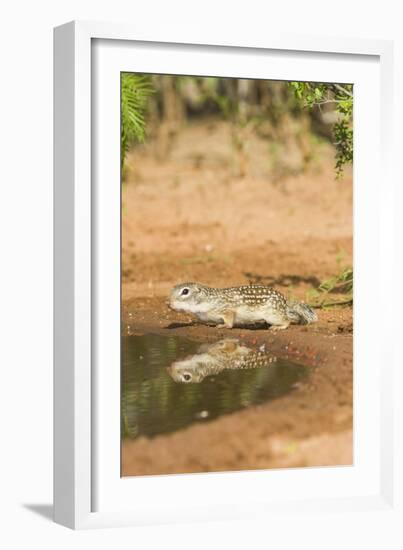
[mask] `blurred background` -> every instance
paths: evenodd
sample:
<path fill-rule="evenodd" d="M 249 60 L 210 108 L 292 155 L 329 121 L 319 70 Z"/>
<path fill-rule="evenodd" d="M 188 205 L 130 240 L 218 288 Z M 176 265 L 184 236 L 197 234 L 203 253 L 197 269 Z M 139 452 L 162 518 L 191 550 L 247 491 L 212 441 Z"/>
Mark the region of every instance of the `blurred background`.
<path fill-rule="evenodd" d="M 156 156 L 161 160 L 166 159 L 172 151 L 175 137 L 186 124 L 199 124 L 205 121 L 225 121 L 230 131 L 231 144 L 237 165 L 233 174 L 242 177 L 250 172 L 248 149 L 260 140 L 265 142 L 266 147 L 262 154 L 260 173 L 271 177 L 272 182 L 290 174 L 297 174 L 305 170 L 314 162 L 318 147 L 321 142 L 333 143 L 337 160 L 337 172 L 339 176 L 344 164 L 352 161 L 352 141 L 348 142 L 350 137 L 352 110 L 352 89 L 351 85 L 287 82 L 222 78 L 160 75 L 154 76 L 123 73 L 122 78 L 122 165 L 130 145 L 150 138 L 159 140 Z"/>
<path fill-rule="evenodd" d="M 352 290 L 352 191 L 351 164 L 353 156 L 353 91 L 351 85 L 220 78 L 121 73 L 121 116 L 123 204 L 122 209 L 123 296 L 164 294 L 177 280 L 194 279 L 207 283 L 284 282 L 292 288 L 288 275 L 310 292 L 309 300 L 316 299 L 324 288 Z"/>

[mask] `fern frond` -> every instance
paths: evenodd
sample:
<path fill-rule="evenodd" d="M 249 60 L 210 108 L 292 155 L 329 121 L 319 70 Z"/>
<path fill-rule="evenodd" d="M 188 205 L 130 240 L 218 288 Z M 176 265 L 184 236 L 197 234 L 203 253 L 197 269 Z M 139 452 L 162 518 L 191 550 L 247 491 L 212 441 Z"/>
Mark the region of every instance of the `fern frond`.
<path fill-rule="evenodd" d="M 150 76 L 131 73 L 122 73 L 121 78 L 121 161 L 123 165 L 125 154 L 130 144 L 135 141 L 143 142 L 145 138 L 145 116 L 148 99 L 154 91 Z"/>

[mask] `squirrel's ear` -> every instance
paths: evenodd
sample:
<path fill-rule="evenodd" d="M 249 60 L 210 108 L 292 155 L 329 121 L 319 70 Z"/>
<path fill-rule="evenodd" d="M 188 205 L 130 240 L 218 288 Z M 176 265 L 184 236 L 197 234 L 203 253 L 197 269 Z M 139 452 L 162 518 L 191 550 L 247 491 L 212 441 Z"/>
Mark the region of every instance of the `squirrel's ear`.
<path fill-rule="evenodd" d="M 226 352 L 233 352 L 239 347 L 239 343 L 235 340 L 232 340 L 228 339 L 229 340 L 223 340 L 221 343 L 221 348 Z"/>

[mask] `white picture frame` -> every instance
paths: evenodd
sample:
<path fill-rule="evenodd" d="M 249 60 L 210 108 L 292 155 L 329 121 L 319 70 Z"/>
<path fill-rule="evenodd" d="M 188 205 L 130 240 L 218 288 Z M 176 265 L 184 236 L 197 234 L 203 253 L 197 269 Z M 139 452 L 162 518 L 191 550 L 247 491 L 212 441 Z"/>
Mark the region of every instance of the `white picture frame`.
<path fill-rule="evenodd" d="M 393 42 L 275 34 L 248 39 L 210 36 L 206 31 L 200 38 L 188 37 L 185 30 L 174 35 L 152 36 L 131 26 L 105 23 L 72 22 L 55 29 L 54 48 L 55 116 L 55 278 L 54 489 L 55 521 L 72 528 L 86 528 L 249 517 L 290 512 L 393 509 L 394 498 L 393 395 L 393 368 L 396 361 L 387 322 L 373 323 L 371 314 L 374 307 L 393 316 L 387 290 L 393 282 L 392 263 L 398 248 L 393 232 L 394 186 L 391 137 L 393 112 Z M 346 81 L 355 83 L 354 225 L 355 303 L 354 368 L 354 465 L 350 467 L 318 468 L 296 470 L 160 476 L 121 479 L 118 470 L 120 441 L 118 396 L 120 317 L 120 249 L 119 106 L 117 77 L 123 69 L 128 71 L 237 76 L 301 80 Z M 381 165 L 383 187 L 379 186 Z"/>

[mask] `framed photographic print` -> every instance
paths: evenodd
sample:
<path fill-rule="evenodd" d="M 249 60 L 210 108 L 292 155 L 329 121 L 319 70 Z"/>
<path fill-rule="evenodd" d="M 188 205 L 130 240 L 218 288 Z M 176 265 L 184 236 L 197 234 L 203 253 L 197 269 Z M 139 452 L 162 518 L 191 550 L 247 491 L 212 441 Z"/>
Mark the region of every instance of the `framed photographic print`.
<path fill-rule="evenodd" d="M 151 37 L 128 26 L 79 22 L 55 28 L 55 521 L 74 528 L 244 517 L 304 510 L 386 509 L 393 503 L 393 354 L 385 316 L 374 321 L 373 310 L 391 312 L 386 290 L 390 285 L 395 242 L 390 218 L 394 195 L 390 140 L 393 111 L 392 42 L 280 35 L 219 38 L 207 34 L 199 44 L 185 34 Z"/>

